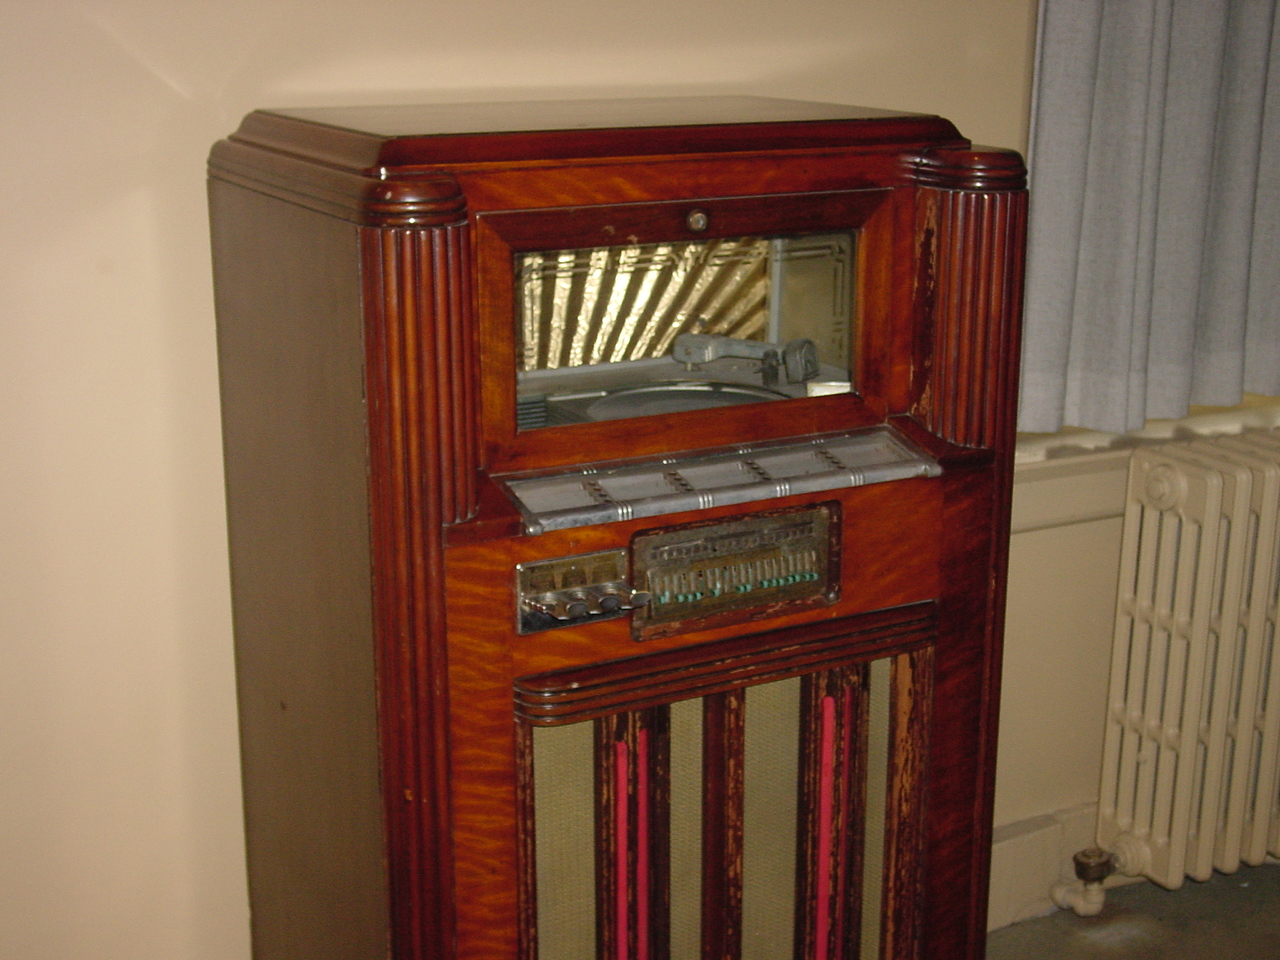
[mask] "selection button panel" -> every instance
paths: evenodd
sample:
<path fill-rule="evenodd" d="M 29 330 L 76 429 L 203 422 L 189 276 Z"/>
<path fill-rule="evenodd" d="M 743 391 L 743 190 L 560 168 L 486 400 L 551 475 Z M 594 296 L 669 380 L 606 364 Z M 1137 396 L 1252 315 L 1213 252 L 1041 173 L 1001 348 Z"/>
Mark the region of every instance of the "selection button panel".
<path fill-rule="evenodd" d="M 690 525 L 640 533 L 633 538 L 631 552 L 632 584 L 649 595 L 649 603 L 633 615 L 633 636 L 643 639 L 786 612 L 792 607 L 832 603 L 838 598 L 837 505 L 826 504 L 797 510 L 757 514 L 728 521 Z"/>

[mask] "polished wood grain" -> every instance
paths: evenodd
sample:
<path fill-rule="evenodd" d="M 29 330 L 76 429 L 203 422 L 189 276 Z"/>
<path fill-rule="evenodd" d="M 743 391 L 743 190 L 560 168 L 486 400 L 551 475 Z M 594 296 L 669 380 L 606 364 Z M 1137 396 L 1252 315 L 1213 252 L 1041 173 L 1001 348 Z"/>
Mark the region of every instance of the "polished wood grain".
<path fill-rule="evenodd" d="M 398 948 L 408 957 L 443 957 L 447 942 L 440 934 L 452 930 L 453 865 L 450 846 L 448 727 L 442 530 L 474 512 L 476 503 L 474 351 L 470 327 L 468 227 L 463 225 L 425 230 L 395 229 L 366 230 L 361 234 L 366 322 L 366 370 L 370 457 L 379 466 L 370 477 L 375 602 L 377 606 L 383 776 L 389 848 L 397 853 L 390 861 L 391 898 Z"/>
<path fill-rule="evenodd" d="M 667 960 L 668 703 L 704 697 L 704 803 L 703 958 L 738 960 L 741 952 L 742 700 L 747 685 L 806 676 L 796 960 L 851 958 L 858 939 L 866 662 L 892 657 L 891 755 L 882 925 L 885 960 L 965 960 L 981 956 L 993 785 L 1026 199 L 1022 161 L 1012 152 L 974 147 L 941 118 L 749 98 L 255 112 L 210 157 L 255 947 L 257 959 L 536 960 L 538 941 L 531 792 L 533 727 L 591 721 L 598 730 L 596 841 L 601 960 Z M 515 429 L 513 254 L 522 250 L 675 237 L 692 208 L 708 211 L 715 235 L 842 229 L 857 231 L 854 391 L 844 395 L 527 432 Z M 943 476 L 770 501 L 768 509 L 839 502 L 839 596 L 824 606 L 762 611 L 744 623 L 692 623 L 638 644 L 625 618 L 521 636 L 515 632 L 514 564 L 627 546 L 645 528 L 741 516 L 741 506 L 525 537 L 502 476 L 889 424 L 939 460 Z M 834 811 L 819 856 L 813 811 L 824 788 Z M 286 880 L 300 862 L 324 865 L 292 890 Z M 336 932 L 345 882 L 353 923 Z M 338 824 L 352 825 L 348 844 L 325 846 Z M 632 758 L 621 782 L 608 755 Z M 818 888 L 829 892 L 819 931 Z"/>
<path fill-rule="evenodd" d="M 965 446 L 1004 450 L 1010 442 L 1015 407 L 1027 198 L 1020 166 L 1013 163 L 1017 155 L 952 151 L 941 155 L 951 163 L 929 167 L 928 188 L 921 190 L 920 232 L 926 238 L 920 289 L 921 304 L 932 332 L 930 381 L 921 412 L 930 429 L 940 437 Z M 983 160 L 1003 161 L 985 167 Z"/>
<path fill-rule="evenodd" d="M 961 147 L 966 143 L 950 122 L 938 117 L 861 107 L 746 96 L 652 98 L 320 108 L 253 112 L 230 139 L 280 153 L 314 156 L 333 166 L 365 171 L 419 165 L 518 162 L 563 158 L 659 157 L 692 152 L 737 153 L 772 151 L 795 146 L 853 148 L 882 143 L 898 146 L 946 143 Z"/>
<path fill-rule="evenodd" d="M 647 881 L 648 895 L 643 916 L 638 917 L 638 930 L 644 931 L 644 941 L 637 944 L 636 960 L 660 960 L 670 957 L 671 901 L 671 744 L 669 708 L 664 706 L 645 711 L 641 718 L 641 724 L 648 734 L 647 772 L 644 784 L 637 784 L 637 795 L 646 797 L 644 811 L 647 833 Z M 642 813 L 638 807 L 637 818 Z"/>
<path fill-rule="evenodd" d="M 448 682 L 449 699 L 448 750 L 449 779 L 440 796 L 451 801 L 448 839 L 452 849 L 453 871 L 444 891 L 422 890 L 420 896 L 452 895 L 458 906 L 453 940 L 445 945 L 448 957 L 469 960 L 520 954 L 521 913 L 530 907 L 520 896 L 522 870 L 528 870 L 528 853 L 521 854 L 517 736 L 510 705 L 511 662 L 499 636 L 470 636 L 466 644 L 450 650 Z M 583 825 L 583 855 L 591 855 L 591 824 Z"/>
<path fill-rule="evenodd" d="M 839 599 L 836 603 L 725 626 L 700 624 L 690 632 L 636 642 L 626 618 L 561 628 L 508 641 L 516 678 L 615 661 L 632 660 L 640 654 L 686 649 L 717 640 L 752 636 L 764 629 L 783 630 L 801 624 L 817 624 L 878 610 L 936 599 L 943 582 L 942 545 L 930 532 L 943 520 L 945 485 L 929 480 L 915 479 L 842 490 L 841 537 L 845 546 L 840 565 Z M 446 590 L 452 599 L 451 621 L 460 637 L 509 631 L 514 623 L 513 565 L 548 556 L 569 556 L 618 546 L 654 526 L 653 520 L 639 520 L 461 545 L 448 549 Z M 664 524 L 742 517 L 742 507 L 731 506 L 664 517 Z M 771 510 L 814 506 L 828 501 L 829 495 L 787 497 L 761 504 Z"/>
<path fill-rule="evenodd" d="M 517 945 L 518 949 L 517 960 L 538 960 L 538 931 L 535 778 L 533 735 L 533 727 L 527 724 L 516 724 L 515 729 L 517 860 L 517 898 L 518 910 Z"/>
<path fill-rule="evenodd" d="M 951 806 L 952 799 L 928 782 L 936 754 L 929 741 L 934 679 L 934 647 L 928 646 L 896 657 L 892 667 L 890 718 L 890 772 L 886 822 L 884 877 L 885 886 L 881 933 L 884 955 L 905 960 L 936 955 L 921 949 L 925 924 L 931 920 L 923 909 L 920 894 L 924 872 L 929 868 L 927 817 Z M 931 930 L 930 949 L 943 940 L 948 931 Z M 947 949 L 956 950 L 960 943 L 954 941 Z"/>
<path fill-rule="evenodd" d="M 655 174 L 611 169 L 607 177 L 588 180 L 589 196 L 577 178 L 551 178 L 556 194 L 542 199 L 554 208 L 484 213 L 477 216 L 480 337 L 484 345 L 482 362 L 484 461 L 492 472 L 537 471 L 578 463 L 606 461 L 708 447 L 706 413 L 694 411 L 628 421 L 623 428 L 613 422 L 576 424 L 555 429 L 553 442 L 546 432 L 516 430 L 514 362 L 516 351 L 514 255 L 521 251 L 548 248 L 547 237 L 557 237 L 556 246 L 571 247 L 605 243 L 771 234 L 787 231 L 858 230 L 859 257 L 873 257 L 861 250 L 891 247 L 893 221 L 874 215 L 891 198 L 890 191 L 868 185 L 866 189 L 837 191 L 822 188 L 821 166 L 811 159 L 782 175 L 780 164 L 749 161 L 702 166 L 696 174 L 683 163 L 650 185 Z M 866 389 L 857 393 L 793 400 L 764 416 L 756 406 L 717 410 L 716 429 L 726 443 L 756 442 L 880 423 L 885 412 L 883 399 Z M 859 369 L 878 371 L 885 367 L 892 339 L 886 336 L 879 341 L 866 337 L 858 354 Z M 711 224 L 706 232 L 691 232 L 685 221 L 694 209 L 706 213 Z M 705 192 L 682 200 L 670 200 L 671 183 Z M 832 172 L 827 172 L 826 185 L 841 182 Z"/>
<path fill-rule="evenodd" d="M 634 710 L 650 704 L 709 695 L 752 684 L 805 675 L 849 661 L 885 656 L 933 637 L 937 627 L 937 613 L 933 603 L 925 602 L 843 619 L 818 619 L 807 625 L 785 629 L 774 629 L 720 641 L 680 646 L 663 653 L 610 661 L 539 675 L 514 678 L 515 712 L 522 720 L 541 725 L 560 725 L 623 710 Z"/>

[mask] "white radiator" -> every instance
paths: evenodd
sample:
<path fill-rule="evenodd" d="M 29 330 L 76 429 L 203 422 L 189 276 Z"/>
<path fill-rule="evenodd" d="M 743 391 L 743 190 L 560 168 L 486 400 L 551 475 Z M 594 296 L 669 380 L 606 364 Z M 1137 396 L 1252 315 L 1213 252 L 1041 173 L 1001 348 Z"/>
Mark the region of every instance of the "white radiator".
<path fill-rule="evenodd" d="M 1136 449 L 1131 459 L 1107 717 L 1097 839 L 1101 848 L 1118 852 L 1124 872 L 1141 873 L 1172 890 L 1187 876 L 1206 880 L 1214 869 L 1226 872 L 1280 853 L 1280 651 L 1275 650 L 1280 560 L 1280 431 L 1255 431 L 1234 436 L 1171 442 Z"/>

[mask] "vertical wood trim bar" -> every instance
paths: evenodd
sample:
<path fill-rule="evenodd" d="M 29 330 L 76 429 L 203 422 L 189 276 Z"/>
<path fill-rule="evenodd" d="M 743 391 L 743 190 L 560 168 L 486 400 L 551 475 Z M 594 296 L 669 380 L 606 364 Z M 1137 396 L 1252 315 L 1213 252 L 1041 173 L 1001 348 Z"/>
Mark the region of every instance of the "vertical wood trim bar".
<path fill-rule="evenodd" d="M 595 721 L 596 775 L 597 942 L 600 960 L 667 960 L 669 899 L 669 707 L 663 706 L 640 711 L 610 715 Z"/>
<path fill-rule="evenodd" d="M 443 557 L 443 528 L 475 512 L 475 403 L 458 399 L 474 392 L 474 376 L 442 375 L 466 366 L 466 356 L 474 354 L 468 275 L 468 227 L 463 224 L 423 229 L 361 229 L 363 292 L 366 309 L 366 382 L 371 462 L 385 465 L 370 481 L 380 714 L 393 939 L 392 954 L 398 960 L 448 960 L 454 952 L 453 868 L 450 831 Z"/>
<path fill-rule="evenodd" d="M 928 741 L 933 685 L 934 654 L 932 646 L 894 657 L 891 681 L 890 723 L 890 771 L 885 843 L 884 888 L 882 927 L 882 957 L 886 960 L 915 960 L 919 957 L 923 870 L 926 832 Z"/>
<path fill-rule="evenodd" d="M 860 939 L 867 760 L 867 733 L 869 670 L 865 663 L 805 676 L 802 689 L 802 736 L 795 956 L 801 960 L 857 960 Z"/>
<path fill-rule="evenodd" d="M 450 318 L 452 322 L 437 323 L 435 329 L 435 374 L 440 401 L 437 409 L 440 435 L 448 446 L 448 472 L 441 499 L 451 520 L 455 522 L 469 518 L 475 512 L 477 503 L 477 470 L 479 465 L 478 416 L 478 362 L 472 305 L 469 237 L 464 229 L 436 230 L 431 252 L 433 272 L 448 280 L 433 291 L 436 316 Z"/>
<path fill-rule="evenodd" d="M 670 949 L 670 707 L 660 706 L 643 711 L 643 760 L 639 771 L 644 781 L 639 785 L 640 805 L 639 815 L 646 835 L 641 848 L 644 864 L 640 874 L 645 880 L 646 888 L 641 895 L 639 927 L 642 939 L 637 950 L 638 960 L 668 960 Z"/>
<path fill-rule="evenodd" d="M 965 800 L 952 789 L 973 790 L 963 842 L 960 823 L 953 824 L 945 855 L 935 855 L 928 895 L 933 924 L 928 937 L 957 940 L 960 933 L 943 934 L 950 923 L 966 923 L 967 950 L 978 955 L 984 939 L 994 788 L 994 773 L 1015 432 L 1027 202 L 1024 165 L 1016 153 L 986 147 L 929 149 L 914 160 L 913 177 L 917 184 L 917 233 L 922 252 L 918 300 L 923 329 L 933 345 L 927 386 L 913 413 L 933 433 L 958 445 L 989 449 L 995 454 L 988 477 L 953 475 L 948 513 L 969 526 L 974 536 L 948 535 L 949 567 L 968 572 L 945 586 L 941 685 L 972 691 L 972 707 L 961 717 L 952 698 L 940 704 L 939 758 L 934 771 L 947 782 L 945 801 L 958 811 Z M 959 771 L 947 760 L 969 756 L 968 784 L 959 783 Z M 961 736 L 954 723 L 972 724 L 968 733 Z M 969 891 L 962 910 L 959 890 Z"/>
<path fill-rule="evenodd" d="M 597 956 L 599 960 L 615 960 L 619 952 L 617 937 L 619 925 L 619 890 L 625 898 L 625 879 L 619 876 L 619 834 L 615 812 L 620 802 L 617 794 L 626 792 L 626 782 L 618 780 L 616 746 L 620 739 L 625 740 L 626 714 L 614 714 L 594 721 L 595 741 L 595 781 L 596 803 L 595 827 Z M 625 911 L 626 900 L 621 902 Z"/>
<path fill-rule="evenodd" d="M 739 960 L 742 940 L 743 800 L 744 691 L 738 690 L 704 697 L 703 763 L 702 938 L 702 960 Z"/>
<path fill-rule="evenodd" d="M 817 960 L 829 960 L 832 913 L 832 874 L 837 865 L 832 860 L 834 821 L 834 801 L 836 770 L 835 746 L 836 700 L 830 693 L 820 699 L 818 814 L 815 905 L 815 920 L 816 934 L 813 957 Z"/>
<path fill-rule="evenodd" d="M 516 782 L 517 800 L 518 905 L 518 960 L 538 960 L 538 924 L 536 872 L 535 770 L 534 766 L 533 727 L 523 723 L 515 723 L 517 778 Z"/>

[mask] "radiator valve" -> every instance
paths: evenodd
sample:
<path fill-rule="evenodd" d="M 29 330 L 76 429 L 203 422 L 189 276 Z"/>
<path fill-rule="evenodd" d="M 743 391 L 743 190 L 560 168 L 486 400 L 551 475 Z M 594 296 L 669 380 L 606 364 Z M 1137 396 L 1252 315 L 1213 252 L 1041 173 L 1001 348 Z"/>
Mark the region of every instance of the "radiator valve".
<path fill-rule="evenodd" d="M 1116 858 L 1112 854 L 1097 847 L 1091 847 L 1076 853 L 1073 858 L 1077 882 L 1071 883 L 1060 882 L 1053 887 L 1052 898 L 1060 908 L 1071 908 L 1078 916 L 1095 916 L 1101 911 L 1105 900 L 1103 881 L 1117 870 Z"/>

